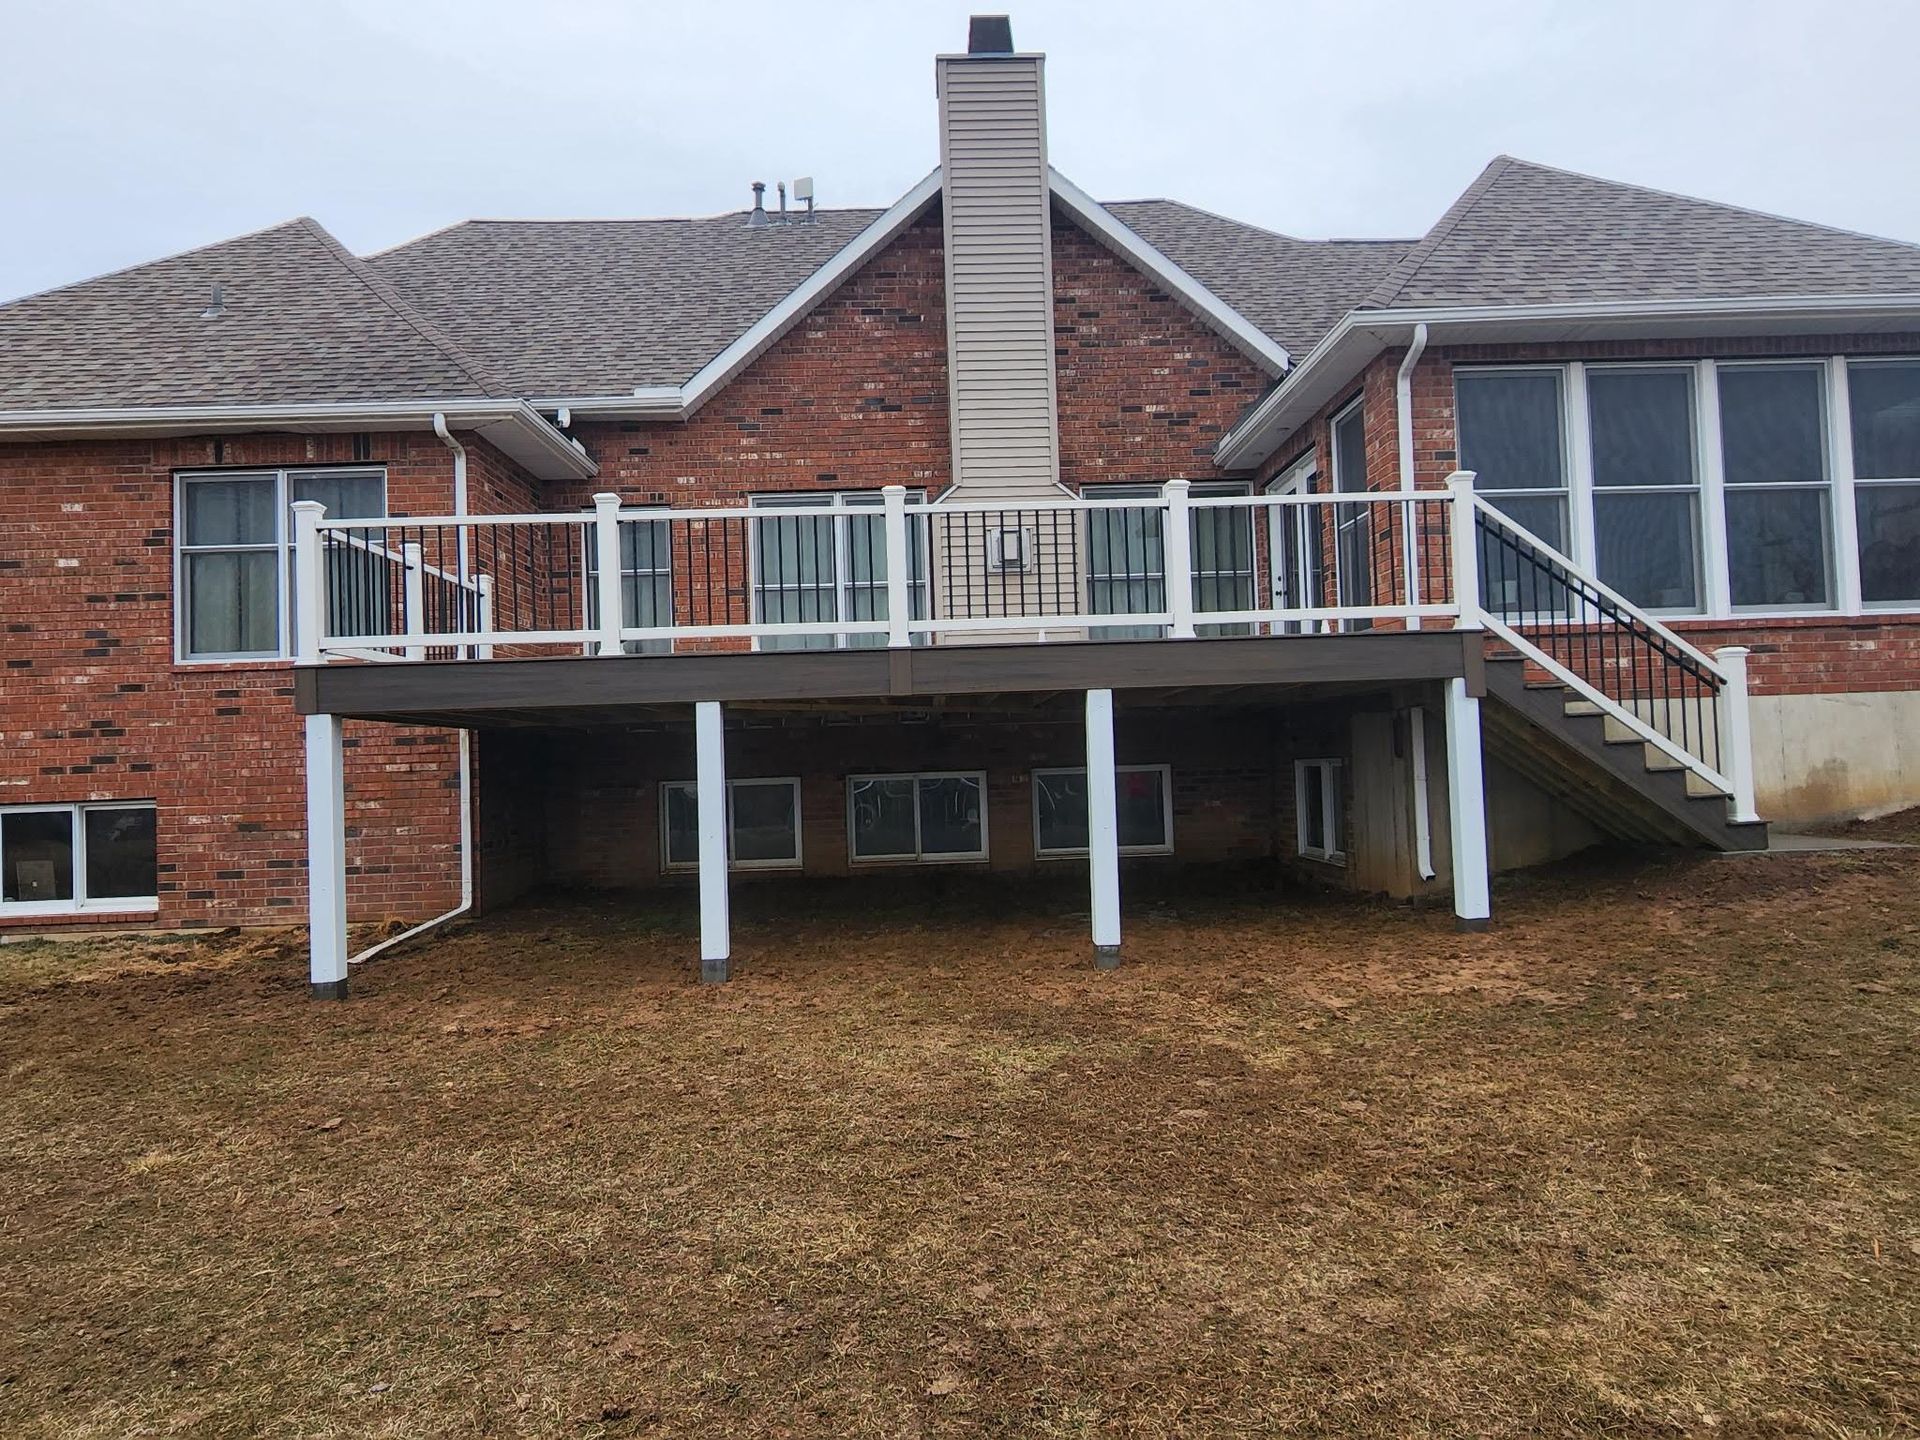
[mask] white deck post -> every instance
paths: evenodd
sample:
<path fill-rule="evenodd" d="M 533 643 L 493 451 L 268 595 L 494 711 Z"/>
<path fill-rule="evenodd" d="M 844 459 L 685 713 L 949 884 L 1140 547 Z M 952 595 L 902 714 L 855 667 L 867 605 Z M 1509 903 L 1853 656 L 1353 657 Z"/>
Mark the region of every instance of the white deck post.
<path fill-rule="evenodd" d="M 718 702 L 697 702 L 695 706 L 696 752 L 696 791 L 701 973 L 702 983 L 719 983 L 729 979 L 730 931 L 728 883 L 727 796 L 722 705 Z"/>
<path fill-rule="evenodd" d="M 1490 926 L 1489 862 L 1479 699 L 1468 692 L 1466 680 L 1457 678 L 1447 681 L 1446 706 L 1447 773 L 1456 927 L 1462 930 L 1484 930 Z"/>
<path fill-rule="evenodd" d="M 882 488 L 883 503 L 884 551 L 887 569 L 886 586 L 888 613 L 887 645 L 891 648 L 907 647 L 911 644 L 910 561 L 906 506 L 906 487 L 899 485 L 889 485 Z"/>
<path fill-rule="evenodd" d="M 320 649 L 325 602 L 321 545 L 318 530 L 325 513 L 324 503 L 303 499 L 292 504 L 294 531 L 294 585 L 295 659 L 300 664 L 320 664 Z"/>
<path fill-rule="evenodd" d="M 491 634 L 493 629 L 493 584 L 491 575 L 480 573 L 474 580 L 476 603 L 476 629 L 483 634 Z M 494 657 L 494 646 L 490 643 L 482 643 L 473 648 L 474 658 L 488 660 Z"/>
<path fill-rule="evenodd" d="M 1106 970 L 1118 966 L 1121 941 L 1115 749 L 1113 731 L 1113 694 L 1109 688 L 1086 691 L 1086 747 L 1092 939 L 1096 966 Z"/>
<path fill-rule="evenodd" d="M 620 497 L 615 493 L 602 492 L 594 494 L 598 627 L 599 633 L 598 656 L 618 656 L 624 653 L 621 638 L 624 607 L 619 523 Z"/>
<path fill-rule="evenodd" d="M 1480 588 L 1477 515 L 1474 494 L 1475 472 L 1457 471 L 1448 477 L 1447 485 L 1452 497 L 1449 509 L 1449 542 L 1451 562 L 1453 601 L 1458 610 L 1455 629 L 1481 629 Z"/>
<path fill-rule="evenodd" d="M 422 545 L 409 541 L 402 546 L 404 580 L 403 589 L 404 633 L 410 637 L 424 636 L 426 632 L 425 593 L 425 571 Z M 405 649 L 405 658 L 411 661 L 424 660 L 427 652 L 424 644 L 409 644 Z"/>
<path fill-rule="evenodd" d="M 316 998 L 345 999 L 347 992 L 347 933 L 345 891 L 345 835 L 342 724 L 338 715 L 314 714 L 306 716 L 306 772 L 310 969 L 310 994 Z"/>
<path fill-rule="evenodd" d="M 1163 567 L 1167 606 L 1171 622 L 1169 632 L 1171 638 L 1193 638 L 1195 634 L 1192 571 L 1190 481 L 1178 479 L 1165 482 L 1162 493 L 1166 507 L 1163 531 Z"/>
<path fill-rule="evenodd" d="M 1714 658 L 1726 675 L 1726 682 L 1719 698 L 1723 723 L 1720 729 L 1720 739 L 1726 752 L 1715 756 L 1716 765 L 1732 783 L 1732 819 L 1735 823 L 1758 821 L 1752 748 L 1750 703 L 1747 666 L 1748 647 L 1728 646 L 1714 650 Z"/>

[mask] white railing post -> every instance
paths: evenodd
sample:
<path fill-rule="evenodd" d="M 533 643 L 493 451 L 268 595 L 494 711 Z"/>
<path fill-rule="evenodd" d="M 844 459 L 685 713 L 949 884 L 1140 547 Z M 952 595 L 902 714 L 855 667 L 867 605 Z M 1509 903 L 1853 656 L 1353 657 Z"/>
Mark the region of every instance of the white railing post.
<path fill-rule="evenodd" d="M 1163 534 L 1164 584 L 1171 623 L 1169 632 L 1172 638 L 1193 638 L 1195 634 L 1192 574 L 1190 481 L 1179 479 L 1165 482 L 1161 493 L 1166 507 Z"/>
<path fill-rule="evenodd" d="M 1714 658 L 1726 677 L 1718 701 L 1722 721 L 1719 736 L 1726 752 L 1715 756 L 1716 766 L 1732 784 L 1733 822 L 1758 821 L 1752 749 L 1751 720 L 1747 664 L 1748 646 L 1727 646 L 1714 650 Z"/>
<path fill-rule="evenodd" d="M 493 584 L 491 575 L 481 573 L 474 578 L 476 601 L 476 627 L 482 634 L 491 634 L 493 630 Z M 483 643 L 474 647 L 475 658 L 486 660 L 493 659 L 494 648 L 491 643 Z"/>
<path fill-rule="evenodd" d="M 403 598 L 404 633 L 410 638 L 424 636 L 426 632 L 425 597 L 425 571 L 422 545 L 410 542 L 402 546 L 404 579 Z M 405 649 L 405 658 L 411 661 L 424 660 L 427 648 L 422 644 L 409 644 Z"/>
<path fill-rule="evenodd" d="M 292 503 L 294 526 L 294 585 L 295 659 L 302 664 L 320 664 L 326 598 L 319 527 L 326 508 L 320 501 L 305 500 Z"/>
<path fill-rule="evenodd" d="M 1448 477 L 1447 486 L 1451 494 L 1448 525 L 1452 576 L 1453 599 L 1457 614 L 1455 627 L 1459 629 L 1482 629 L 1480 598 L 1479 549 L 1477 541 L 1477 520 L 1473 472 L 1457 471 Z"/>
<path fill-rule="evenodd" d="M 623 595 L 619 524 L 620 497 L 615 493 L 602 492 L 594 495 L 598 625 L 599 634 L 598 653 L 601 657 L 616 656 L 623 654 L 621 638 L 623 611 Z"/>
<path fill-rule="evenodd" d="M 907 526 L 906 487 L 897 484 L 882 487 L 888 614 L 887 644 L 891 648 L 905 647 L 911 644 L 910 615 L 910 550 Z"/>

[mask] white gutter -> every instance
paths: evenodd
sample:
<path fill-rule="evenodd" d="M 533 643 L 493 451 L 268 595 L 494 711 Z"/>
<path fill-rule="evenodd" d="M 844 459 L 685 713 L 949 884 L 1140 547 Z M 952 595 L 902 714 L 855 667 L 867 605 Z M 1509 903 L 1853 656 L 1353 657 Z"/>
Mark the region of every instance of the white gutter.
<path fill-rule="evenodd" d="M 470 731 L 463 728 L 458 733 L 458 784 L 460 876 L 460 901 L 452 910 L 420 923 L 349 958 L 349 965 L 362 964 L 389 949 L 471 911 L 474 898 L 474 883 Z M 453 514 L 459 518 L 468 515 L 467 450 L 450 432 L 443 411 L 432 415 L 432 430 L 453 453 Z M 458 527 L 458 577 L 463 589 L 469 573 L 467 527 Z"/>

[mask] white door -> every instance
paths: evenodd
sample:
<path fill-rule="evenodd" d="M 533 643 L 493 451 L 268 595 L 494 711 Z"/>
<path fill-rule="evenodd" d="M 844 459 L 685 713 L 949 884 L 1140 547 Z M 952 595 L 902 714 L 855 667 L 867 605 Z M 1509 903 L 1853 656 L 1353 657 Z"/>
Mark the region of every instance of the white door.
<path fill-rule="evenodd" d="M 1323 567 L 1316 561 L 1320 551 L 1320 527 L 1315 523 L 1323 507 L 1275 505 L 1268 508 L 1269 525 L 1268 552 L 1270 562 L 1272 605 L 1281 611 L 1326 605 L 1326 598 L 1317 594 Z M 1267 493 L 1278 496 L 1314 494 L 1315 462 L 1311 453 L 1287 469 L 1267 487 Z M 1273 633 L 1296 634 L 1322 630 L 1323 622 L 1290 620 L 1277 623 Z"/>

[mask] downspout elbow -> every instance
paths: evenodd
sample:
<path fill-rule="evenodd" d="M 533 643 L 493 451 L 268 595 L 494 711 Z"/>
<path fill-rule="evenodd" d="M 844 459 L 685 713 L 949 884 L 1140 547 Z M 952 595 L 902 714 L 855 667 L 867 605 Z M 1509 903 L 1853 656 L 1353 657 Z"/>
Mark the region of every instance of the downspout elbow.
<path fill-rule="evenodd" d="M 1412 404 L 1412 375 L 1428 344 L 1428 327 L 1424 322 L 1414 325 L 1410 346 L 1398 369 L 1396 381 L 1396 411 L 1398 442 L 1399 487 L 1403 492 L 1416 489 Z"/>

